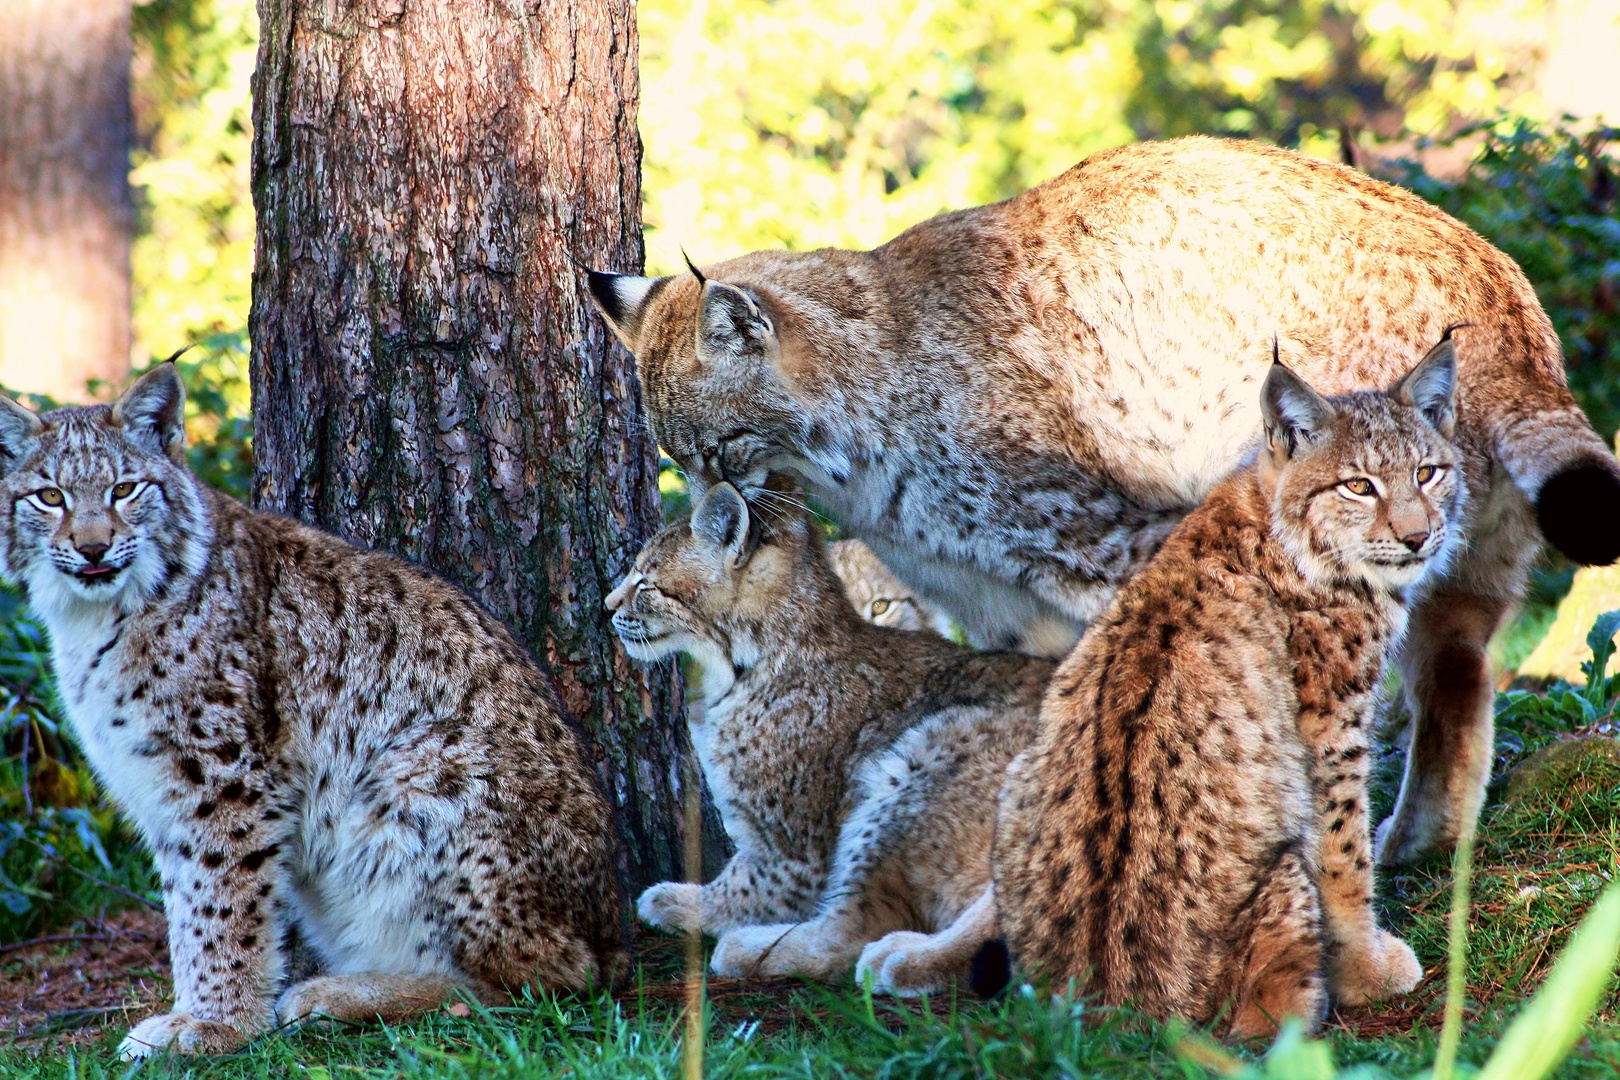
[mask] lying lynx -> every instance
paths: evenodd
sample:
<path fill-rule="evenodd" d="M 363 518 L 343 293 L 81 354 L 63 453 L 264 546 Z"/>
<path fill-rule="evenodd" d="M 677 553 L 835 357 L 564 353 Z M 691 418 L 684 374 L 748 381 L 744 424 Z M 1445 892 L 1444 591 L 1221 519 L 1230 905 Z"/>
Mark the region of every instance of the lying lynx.
<path fill-rule="evenodd" d="M 1382 857 L 1394 861 L 1449 844 L 1478 807 L 1490 764 L 1493 689 L 1484 646 L 1521 589 L 1541 531 L 1577 562 L 1609 563 L 1620 551 L 1620 468 L 1567 392 L 1558 338 L 1518 266 L 1467 228 L 1413 195 L 1345 168 L 1258 144 L 1195 138 L 1109 150 L 1013 200 L 930 219 L 874 251 L 758 252 L 672 279 L 592 273 L 592 295 L 635 357 L 657 439 L 685 468 L 696 492 L 727 477 L 750 499 L 770 471 L 792 471 L 904 581 L 956 619 L 974 644 L 1061 654 L 1192 507 L 1238 464 L 1259 425 L 1257 394 L 1279 328 L 1284 359 L 1329 393 L 1389 384 L 1458 319 L 1474 325 L 1459 333 L 1458 452 L 1470 494 L 1456 520 L 1467 541 L 1414 613 L 1401 666 L 1416 720 L 1406 782 L 1382 840 Z"/>
<path fill-rule="evenodd" d="M 708 886 L 668 882 L 644 891 L 637 910 L 654 927 L 703 931 L 720 936 L 712 968 L 726 976 L 796 974 L 825 979 L 847 972 L 867 944 L 887 935 L 874 974 L 880 989 L 915 994 L 965 972 L 978 945 L 994 932 L 993 909 L 984 917 L 996 799 L 1005 767 L 1032 739 L 1038 702 L 1053 665 L 1023 656 L 977 654 L 928 633 L 871 626 L 852 609 L 826 557 L 819 531 L 804 514 L 751 510 L 728 483 L 711 487 L 690 518 L 654 536 L 608 601 L 616 630 L 632 656 L 651 663 L 684 650 L 702 664 L 703 719 L 692 736 L 737 852 Z M 924 934 L 949 927 L 955 930 L 920 947 Z"/>
<path fill-rule="evenodd" d="M 1454 349 L 1447 339 L 1390 390 L 1324 399 L 1284 367 L 1275 365 L 1264 386 L 1265 447 L 1256 462 L 1220 484 L 1176 529 L 1156 557 L 1122 589 L 1057 673 L 1042 709 L 1040 739 L 1010 770 L 997 826 L 995 888 L 1007 941 L 1022 965 L 1059 987 L 1069 977 L 1098 1000 L 1209 1023 L 1224 1009 L 1236 1036 L 1267 1034 L 1285 1017 L 1318 1023 L 1328 996 L 1354 1004 L 1411 989 L 1423 974 L 1410 948 L 1374 923 L 1367 811 L 1368 726 L 1389 650 L 1403 632 L 1406 605 L 1424 576 L 1456 550 L 1455 513 L 1466 491 L 1453 444 Z"/>
<path fill-rule="evenodd" d="M 120 1047 L 132 1059 L 171 1046 L 182 1052 L 225 1053 L 278 1023 L 316 1013 L 352 1020 L 397 1019 L 437 1006 L 460 987 L 488 999 L 525 986 L 582 988 L 624 970 L 609 808 L 546 678 L 507 631 L 462 593 L 405 561 L 356 548 L 295 521 L 252 511 L 200 484 L 184 465 L 183 389 L 172 365 L 162 365 L 133 385 L 116 404 L 34 413 L 0 396 L 0 567 L 47 625 L 62 696 L 93 768 L 150 847 L 162 879 L 174 977 L 174 1011 L 139 1023 Z M 288 940 L 294 937 L 310 948 L 324 974 L 291 984 Z"/>

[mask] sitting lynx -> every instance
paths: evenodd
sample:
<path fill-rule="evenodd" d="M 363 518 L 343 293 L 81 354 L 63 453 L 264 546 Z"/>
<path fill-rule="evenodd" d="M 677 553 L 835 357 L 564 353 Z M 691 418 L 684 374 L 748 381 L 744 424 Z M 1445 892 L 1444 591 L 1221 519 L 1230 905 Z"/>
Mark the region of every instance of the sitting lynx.
<path fill-rule="evenodd" d="M 848 971 L 866 944 L 894 931 L 955 930 L 917 950 L 922 934 L 895 935 L 874 971 L 881 989 L 917 993 L 965 971 L 979 943 L 994 934 L 993 908 L 985 906 L 996 798 L 1007 763 L 1029 743 L 1051 662 L 1019 656 L 978 654 L 928 633 L 877 627 L 858 618 L 828 562 L 819 531 L 806 516 L 754 513 L 728 483 L 711 487 L 690 518 L 655 535 L 607 602 L 629 654 L 652 663 L 684 650 L 702 663 L 703 722 L 693 725 L 694 742 L 737 852 L 712 883 L 702 886 L 671 882 L 650 887 L 638 900 L 640 918 L 654 926 L 720 934 L 712 967 L 727 976 L 797 974 L 826 979 Z"/>
<path fill-rule="evenodd" d="M 39 416 L 0 395 L 0 571 L 23 587 L 48 628 L 62 696 L 95 772 L 150 846 L 162 880 L 174 977 L 174 1011 L 139 1023 L 120 1048 L 131 1059 L 171 1046 L 182 1052 L 223 1053 L 281 1022 L 317 1013 L 353 1020 L 401 1018 L 439 1005 L 458 988 L 491 997 L 525 986 L 581 987 L 617 976 L 624 967 L 608 806 L 546 678 L 502 626 L 459 591 L 400 559 L 361 550 L 298 522 L 253 511 L 205 487 L 184 467 L 183 389 L 171 364 L 138 380 L 115 405 L 62 409 Z M 307 945 L 325 973 L 287 987 L 291 936 Z"/>
<path fill-rule="evenodd" d="M 909 630 L 931 630 L 943 637 L 950 638 L 952 627 L 948 618 L 896 578 L 866 545 L 857 540 L 841 540 L 827 545 L 829 561 L 842 582 L 849 601 L 862 618 L 877 625 Z"/>
<path fill-rule="evenodd" d="M 1453 432 L 1454 351 L 1448 337 L 1390 390 L 1324 399 L 1282 365 L 1274 365 L 1262 389 L 1266 444 L 1257 461 L 1218 485 L 1117 596 L 1057 672 L 1042 711 L 1040 738 L 1009 770 L 996 833 L 996 897 L 1009 945 L 1024 967 L 1060 986 L 1069 977 L 1100 1000 L 1211 1023 L 1226 1006 L 1234 1035 L 1268 1034 L 1285 1017 L 1318 1023 L 1330 992 L 1343 1003 L 1409 991 L 1423 975 L 1411 949 L 1374 923 L 1366 783 L 1369 712 L 1419 582 L 1455 549 L 1454 515 L 1464 496 Z"/>

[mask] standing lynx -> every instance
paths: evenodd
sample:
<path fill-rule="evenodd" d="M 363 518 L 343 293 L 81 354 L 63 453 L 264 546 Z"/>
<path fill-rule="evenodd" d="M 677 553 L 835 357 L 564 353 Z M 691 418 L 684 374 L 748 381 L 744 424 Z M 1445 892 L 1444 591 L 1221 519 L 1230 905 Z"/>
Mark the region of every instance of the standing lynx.
<path fill-rule="evenodd" d="M 1490 764 L 1492 683 L 1484 646 L 1519 593 L 1541 532 L 1577 562 L 1608 563 L 1620 552 L 1620 468 L 1567 392 L 1558 339 L 1518 266 L 1476 234 L 1415 196 L 1346 168 L 1256 144 L 1196 138 L 1110 150 L 1009 201 L 930 219 L 874 251 L 757 252 L 671 279 L 591 274 L 596 302 L 633 353 L 658 440 L 686 470 L 696 491 L 727 477 L 750 499 L 769 471 L 793 472 L 901 578 L 955 618 L 975 644 L 1061 654 L 1190 509 L 1239 463 L 1259 425 L 1258 392 L 1278 332 L 1285 360 L 1327 393 L 1389 384 L 1459 320 L 1457 446 L 1470 493 L 1456 524 L 1468 540 L 1414 613 L 1401 664 L 1416 723 L 1403 791 L 1383 832 L 1382 858 L 1398 861 L 1449 843 L 1477 810 Z"/>
<path fill-rule="evenodd" d="M 174 1011 L 142 1021 L 122 1043 L 123 1054 L 140 1058 L 169 1045 L 183 1052 L 224 1053 L 278 1023 L 317 1013 L 353 1020 L 397 1019 L 437 1006 L 459 987 L 491 999 L 524 987 L 582 987 L 617 976 L 624 968 L 608 806 L 544 675 L 501 625 L 457 589 L 392 556 L 364 551 L 295 521 L 252 511 L 204 486 L 184 467 L 183 389 L 171 364 L 136 382 L 116 404 L 35 414 L 0 395 L 0 568 L 46 623 L 62 696 L 92 767 L 150 847 L 162 879 L 175 991 Z M 288 941 L 306 944 L 325 974 L 292 983 Z"/>
<path fill-rule="evenodd" d="M 1208 1024 L 1226 1009 L 1234 1035 L 1264 1035 L 1287 1017 L 1318 1023 L 1328 995 L 1352 1004 L 1411 989 L 1423 975 L 1409 947 L 1374 923 L 1367 811 L 1368 726 L 1389 650 L 1404 630 L 1406 604 L 1428 568 L 1442 564 L 1457 546 L 1451 523 L 1465 493 L 1453 433 L 1454 349 L 1447 339 L 1387 393 L 1365 391 L 1326 400 L 1279 364 L 1264 385 L 1265 443 L 1257 462 L 1224 481 L 1175 529 L 1155 558 L 1123 588 L 1059 669 L 1043 704 L 1039 740 L 1009 771 L 996 833 L 995 891 L 1008 944 L 1025 968 L 1059 987 L 1069 978 L 1100 1000 Z"/>
<path fill-rule="evenodd" d="M 1006 765 L 1033 740 L 1040 696 L 1054 665 L 1028 656 L 978 654 L 928 633 L 875 626 L 858 617 L 832 568 L 815 524 L 803 513 L 780 511 L 784 497 L 769 491 L 751 509 L 728 483 L 711 486 L 687 522 L 674 523 L 647 543 L 631 572 L 608 598 L 615 628 L 632 656 L 651 663 L 685 651 L 702 664 L 702 719 L 692 732 L 708 780 L 737 851 L 713 882 L 703 886 L 668 881 L 646 890 L 638 902 L 640 918 L 656 927 L 705 931 L 720 937 L 712 967 L 723 976 L 795 974 L 824 979 L 847 973 L 870 942 L 883 946 L 868 958 L 879 990 L 921 993 L 965 973 L 979 943 L 994 935 L 993 907 L 989 907 L 990 847 L 997 797 Z"/>

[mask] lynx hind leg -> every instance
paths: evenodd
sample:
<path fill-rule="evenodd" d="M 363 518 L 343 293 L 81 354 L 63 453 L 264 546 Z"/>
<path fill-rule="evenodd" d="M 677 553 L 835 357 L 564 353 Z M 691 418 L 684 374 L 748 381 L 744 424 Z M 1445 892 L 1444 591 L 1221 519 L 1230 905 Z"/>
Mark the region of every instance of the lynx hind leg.
<path fill-rule="evenodd" d="M 351 1022 L 369 1022 L 398 1023 L 433 1010 L 451 998 L 459 988 L 472 990 L 461 981 L 444 975 L 394 975 L 371 972 L 320 976 L 303 981 L 287 989 L 277 1004 L 278 1019 L 283 1023 L 322 1017 Z"/>
<path fill-rule="evenodd" d="M 899 997 L 912 997 L 944 990 L 966 978 L 979 949 L 998 934 L 994 887 L 987 884 L 980 896 L 951 925 L 932 935 L 897 930 L 868 945 L 861 952 L 856 968 L 856 983 L 863 985 L 870 979 L 873 992 L 890 994 Z"/>
<path fill-rule="evenodd" d="M 1303 858 L 1297 850 L 1287 850 L 1277 859 L 1259 886 L 1244 917 L 1248 928 L 1238 990 L 1229 1033 L 1236 1039 L 1274 1035 L 1283 1021 L 1293 1018 L 1301 1019 L 1313 1031 L 1325 1014 L 1328 998 L 1324 976 L 1323 932 L 1318 895 Z"/>
<path fill-rule="evenodd" d="M 1492 758 L 1494 685 L 1485 647 L 1509 607 L 1509 600 L 1436 589 L 1411 614 L 1400 663 L 1413 716 L 1411 741 L 1402 784 L 1393 813 L 1377 828 L 1376 857 L 1380 865 L 1398 865 L 1453 846 L 1464 827 L 1475 819 L 1482 803 Z"/>

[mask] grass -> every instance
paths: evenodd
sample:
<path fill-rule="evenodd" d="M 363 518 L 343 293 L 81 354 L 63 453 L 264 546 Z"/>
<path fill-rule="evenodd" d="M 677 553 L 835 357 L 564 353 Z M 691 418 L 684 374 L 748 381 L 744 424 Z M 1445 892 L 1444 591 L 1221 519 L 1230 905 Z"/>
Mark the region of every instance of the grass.
<path fill-rule="evenodd" d="M 1454 883 L 1450 863 L 1437 860 L 1383 878 L 1380 915 L 1412 944 L 1429 975 L 1410 997 L 1379 1007 L 1334 1015 L 1321 1039 L 1223 1049 L 1198 1033 L 1115 1011 L 1018 992 L 989 1003 L 952 996 L 923 1004 L 872 999 L 852 986 L 717 983 L 707 988 L 703 1021 L 702 1076 L 751 1078 L 1186 1077 L 1233 1076 L 1339 1080 L 1420 1075 L 1435 1062 L 1446 995 L 1445 968 Z M 0 1046 L 0 1080 L 115 1077 L 319 1078 L 686 1077 L 681 944 L 654 936 L 643 943 L 641 985 L 615 997 L 531 999 L 508 1009 L 449 1009 L 398 1028 L 309 1026 L 266 1036 L 240 1055 L 210 1060 L 158 1059 L 136 1070 L 113 1057 L 122 1021 L 88 1041 L 68 1031 Z M 1474 852 L 1458 1058 L 1463 1076 L 1486 1061 L 1620 863 L 1620 756 L 1569 754 L 1536 774 L 1520 766 L 1548 746 L 1572 746 L 1571 735 L 1613 733 L 1616 680 L 1600 694 L 1556 684 L 1544 695 L 1499 695 L 1498 773 L 1511 776 L 1493 785 Z M 73 807 L 37 808 L 30 824 L 59 849 L 56 871 L 34 860 L 27 909 L 6 926 L 53 932 L 119 904 L 120 896 L 83 875 L 142 894 L 152 885 L 144 861 L 128 846 L 100 844 L 108 828 L 87 805 L 76 829 L 66 816 Z M 1552 1075 L 1569 1078 L 1620 1077 L 1620 998 L 1611 985 L 1597 997 L 1595 1020 Z M 1399 750 L 1391 749 L 1378 776 L 1377 802 L 1386 810 L 1398 777 Z M 9 881 L 22 876 L 27 851 L 15 840 L 4 857 Z M 28 978 L 26 962 L 0 954 L 0 980 Z M 1585 1012 L 1542 1005 L 1539 1026 L 1552 1016 Z M 14 812 L 0 826 L 24 829 Z M 20 779 L 14 754 L 6 779 Z"/>

